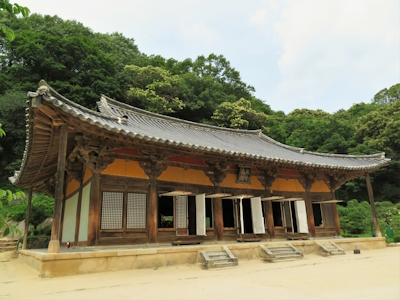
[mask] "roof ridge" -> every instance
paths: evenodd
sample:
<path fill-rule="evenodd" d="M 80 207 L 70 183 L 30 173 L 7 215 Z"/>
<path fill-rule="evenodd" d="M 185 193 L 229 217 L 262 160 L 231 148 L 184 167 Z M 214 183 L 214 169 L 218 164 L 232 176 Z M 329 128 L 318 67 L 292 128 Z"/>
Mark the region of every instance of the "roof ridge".
<path fill-rule="evenodd" d="M 200 127 L 205 128 L 209 130 L 214 130 L 223 131 L 231 133 L 238 133 L 250 135 L 255 135 L 259 136 L 261 132 L 261 129 L 252 130 L 240 129 L 235 129 L 222 127 L 195 122 L 164 115 L 144 110 L 119 101 L 111 98 L 101 93 L 101 101 L 97 102 L 99 110 L 103 109 L 104 112 L 112 114 L 116 116 L 117 114 L 114 113 L 110 107 L 110 104 L 116 106 L 120 109 L 125 110 L 128 112 L 132 112 L 154 118 L 159 119 L 175 122 L 181 124 L 185 124 L 191 126 Z"/>
<path fill-rule="evenodd" d="M 40 80 L 38 89 L 36 93 L 40 94 L 43 90 L 41 87 L 45 86 L 53 97 L 55 96 L 56 99 L 64 102 L 73 107 L 83 111 L 87 113 L 92 114 L 96 116 L 108 119 L 114 121 L 121 122 L 121 118 L 118 117 L 113 115 L 106 115 L 100 112 L 97 112 L 83 106 L 71 100 L 60 94 L 56 91 L 44 80 Z"/>
<path fill-rule="evenodd" d="M 380 152 L 375 154 L 363 155 L 340 154 L 323 153 L 305 150 L 305 148 L 296 147 L 287 145 L 279 142 L 262 133 L 260 137 L 265 140 L 266 140 L 286 149 L 301 153 L 302 154 L 308 154 L 326 157 L 350 158 L 356 158 L 360 159 L 367 158 L 385 158 L 385 152 Z"/>

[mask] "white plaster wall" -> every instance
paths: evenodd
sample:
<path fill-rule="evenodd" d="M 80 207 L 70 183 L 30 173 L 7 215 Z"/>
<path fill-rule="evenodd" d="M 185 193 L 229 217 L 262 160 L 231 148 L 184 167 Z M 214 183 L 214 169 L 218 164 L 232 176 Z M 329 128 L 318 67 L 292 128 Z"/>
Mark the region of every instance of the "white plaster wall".
<path fill-rule="evenodd" d="M 88 224 L 89 208 L 90 193 L 91 183 L 88 183 L 83 189 L 82 193 L 81 212 L 80 218 L 79 235 L 78 241 L 87 241 Z"/>
<path fill-rule="evenodd" d="M 65 206 L 64 217 L 63 231 L 62 238 L 62 242 L 69 242 L 67 241 L 73 242 L 75 239 L 76 216 L 77 210 L 77 205 L 78 201 L 79 193 L 76 193 L 75 195 L 70 198 L 66 200 Z"/>

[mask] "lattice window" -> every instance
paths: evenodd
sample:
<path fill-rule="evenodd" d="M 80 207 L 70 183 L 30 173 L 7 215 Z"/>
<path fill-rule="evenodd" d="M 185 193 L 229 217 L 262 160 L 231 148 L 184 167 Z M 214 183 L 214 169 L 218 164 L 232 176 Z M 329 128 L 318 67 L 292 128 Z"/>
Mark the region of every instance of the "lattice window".
<path fill-rule="evenodd" d="M 177 228 L 187 228 L 187 197 L 185 196 L 177 196 L 176 199 L 176 212 Z"/>
<path fill-rule="evenodd" d="M 332 205 L 331 203 L 327 204 L 323 204 L 321 205 L 323 209 L 324 217 L 324 222 L 325 226 L 334 226 L 333 218 Z"/>
<path fill-rule="evenodd" d="M 146 229 L 146 194 L 128 193 L 127 202 L 127 229 Z"/>
<path fill-rule="evenodd" d="M 123 193 L 111 192 L 103 192 L 102 204 L 101 221 L 101 229 L 122 229 L 123 215 Z"/>

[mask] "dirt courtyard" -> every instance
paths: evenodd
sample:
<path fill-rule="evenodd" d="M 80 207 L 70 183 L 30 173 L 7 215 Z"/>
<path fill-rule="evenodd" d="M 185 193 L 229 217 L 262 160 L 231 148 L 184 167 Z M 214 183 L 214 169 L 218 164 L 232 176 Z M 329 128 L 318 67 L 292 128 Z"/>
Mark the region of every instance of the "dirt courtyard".
<path fill-rule="evenodd" d="M 196 266 L 167 267 L 155 270 L 151 269 L 101 273 L 46 279 L 38 277 L 37 272 L 17 259 L 0 260 L 0 299 L 140 299 L 386 299 L 400 299 L 400 247 L 365 251 L 358 255 L 348 252 L 343 256 L 328 258 L 308 254 L 303 260 L 277 263 L 266 263 L 260 260 L 239 261 L 239 267 L 226 269 L 205 271 Z"/>

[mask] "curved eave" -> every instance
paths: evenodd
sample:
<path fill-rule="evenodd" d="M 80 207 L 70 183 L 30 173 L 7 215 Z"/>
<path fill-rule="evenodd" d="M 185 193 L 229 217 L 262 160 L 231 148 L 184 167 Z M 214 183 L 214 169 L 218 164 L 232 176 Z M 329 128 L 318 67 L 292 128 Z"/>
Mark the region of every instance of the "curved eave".
<path fill-rule="evenodd" d="M 40 97 L 55 108 L 61 110 L 67 114 L 77 118 L 86 123 L 116 134 L 121 134 L 127 137 L 156 143 L 164 145 L 169 145 L 211 153 L 230 156 L 233 158 L 239 157 L 262 161 L 280 163 L 297 167 L 328 169 L 334 169 L 348 171 L 361 171 L 366 172 L 375 170 L 388 165 L 391 160 L 385 157 L 385 153 L 380 153 L 372 155 L 364 155 L 360 156 L 350 155 L 326 154 L 307 151 L 301 148 L 292 147 L 280 143 L 263 134 L 260 130 L 252 131 L 228 129 L 186 121 L 147 112 L 116 101 L 102 95 L 99 107 L 101 112 L 95 112 L 79 105 L 68 99 L 62 96 L 55 91 L 43 81 L 41 81 L 37 92 L 27 94 L 31 98 Z M 167 139 L 136 132 L 130 129 L 125 118 L 121 116 L 116 115 L 109 106 L 108 101 L 122 109 L 132 113 L 139 113 L 152 118 L 158 119 L 193 128 L 199 128 L 204 131 L 212 131 L 221 132 L 232 135 L 243 136 L 250 136 L 275 145 L 283 149 L 291 151 L 298 154 L 303 154 L 316 157 L 329 158 L 333 158 L 339 162 L 343 159 L 370 162 L 362 166 L 342 166 L 334 164 L 319 163 L 315 163 L 299 160 L 294 160 L 264 155 L 258 155 L 246 152 L 230 151 L 215 147 L 188 143 L 173 139 Z M 19 171 L 15 172 L 14 176 L 9 178 L 14 184 L 19 185 L 20 181 L 26 170 L 26 166 L 30 159 L 32 141 L 33 123 L 33 112 L 32 107 L 29 107 L 27 117 L 27 131 L 26 146 L 23 157 L 21 166 Z"/>

